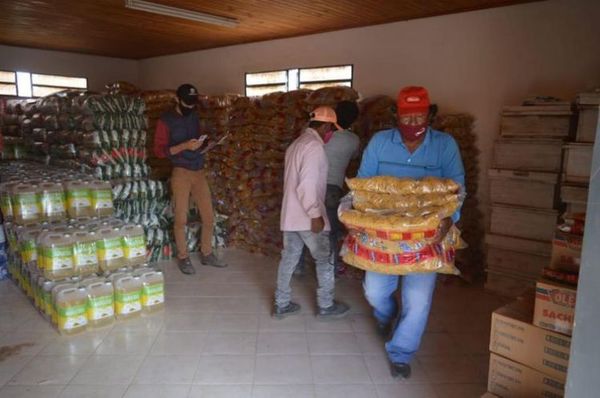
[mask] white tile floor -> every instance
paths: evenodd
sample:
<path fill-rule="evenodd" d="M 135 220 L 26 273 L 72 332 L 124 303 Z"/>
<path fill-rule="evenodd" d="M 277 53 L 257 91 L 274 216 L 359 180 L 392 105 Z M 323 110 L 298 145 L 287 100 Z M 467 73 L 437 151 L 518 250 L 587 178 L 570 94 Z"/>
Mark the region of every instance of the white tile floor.
<path fill-rule="evenodd" d="M 369 306 L 365 303 L 359 281 L 342 280 L 337 283 L 337 298 L 352 305 L 352 314 L 348 319 L 336 322 L 319 322 L 314 317 L 314 277 L 293 281 L 294 297 L 303 306 L 302 315 L 279 321 L 269 317 L 274 286 L 277 260 L 229 249 L 224 254 L 230 266 L 226 269 L 199 267 L 196 276 L 183 276 L 170 264 L 165 264 L 167 283 L 167 309 L 163 312 L 149 317 L 117 323 L 112 327 L 72 337 L 61 337 L 37 313 L 29 302 L 10 281 L 0 282 L 0 345 L 20 349 L 0 361 L 0 398 L 22 397 L 133 398 L 287 397 L 366 398 L 370 397 L 461 398 L 480 397 L 486 387 L 490 312 L 503 304 L 502 299 L 484 292 L 481 288 L 463 285 L 457 280 L 438 285 L 429 325 L 420 350 L 413 364 L 413 376 L 408 382 L 391 379 L 381 339 L 375 334 Z"/>

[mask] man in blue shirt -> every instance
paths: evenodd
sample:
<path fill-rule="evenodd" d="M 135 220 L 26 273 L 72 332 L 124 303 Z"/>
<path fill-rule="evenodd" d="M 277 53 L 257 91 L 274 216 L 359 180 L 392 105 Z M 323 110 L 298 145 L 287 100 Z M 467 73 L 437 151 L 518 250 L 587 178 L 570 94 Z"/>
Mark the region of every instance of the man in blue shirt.
<path fill-rule="evenodd" d="M 451 179 L 464 186 L 464 170 L 458 146 L 451 135 L 429 128 L 432 107 L 426 90 L 421 87 L 406 87 L 399 92 L 397 104 L 397 128 L 381 131 L 372 138 L 364 152 L 358 177 L 389 176 L 414 178 L 418 179 L 429 176 Z M 367 272 L 363 285 L 367 300 L 374 309 L 374 315 L 378 323 L 378 331 L 385 337 L 391 331 L 391 337 L 385 346 L 391 365 L 391 372 L 394 377 L 409 378 L 411 373 L 410 362 L 418 349 L 427 323 L 436 281 L 437 273 L 417 273 L 403 276 L 401 280 L 402 307 L 400 313 L 394 294 L 398 288 L 400 276 Z M 436 242 L 441 242 L 453 224 L 458 221 L 461 213 L 457 212 L 450 218 L 442 220 L 436 238 Z M 395 320 L 399 316 L 398 323 L 394 325 Z"/>

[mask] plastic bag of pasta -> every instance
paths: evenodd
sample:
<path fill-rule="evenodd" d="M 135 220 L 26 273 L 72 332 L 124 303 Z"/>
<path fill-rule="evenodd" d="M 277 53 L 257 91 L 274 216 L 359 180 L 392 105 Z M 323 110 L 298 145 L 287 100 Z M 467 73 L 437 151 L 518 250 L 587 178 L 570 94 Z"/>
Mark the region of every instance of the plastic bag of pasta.
<path fill-rule="evenodd" d="M 419 180 L 407 178 L 400 178 L 388 176 L 375 176 L 377 177 L 347 179 L 347 184 L 352 191 L 366 191 L 378 193 L 384 193 L 396 195 L 417 195 L 437 193 L 459 193 L 461 186 L 453 180 L 433 177 L 426 177 Z"/>
<path fill-rule="evenodd" d="M 429 273 L 434 272 L 457 275 L 461 272 L 454 266 L 456 250 L 466 247 L 457 228 L 452 228 L 441 244 L 426 244 L 416 241 L 395 242 L 374 238 L 369 234 L 357 232 L 350 233 L 345 240 L 342 252 L 344 262 L 355 267 L 368 271 L 386 274 L 403 275 L 414 273 Z"/>
<path fill-rule="evenodd" d="M 415 213 L 419 209 L 451 205 L 458 206 L 462 200 L 462 195 L 455 193 L 438 193 L 410 195 L 399 195 L 383 193 L 378 193 L 366 191 L 353 191 L 353 207 L 358 210 L 362 211 L 383 210 L 403 210 Z"/>

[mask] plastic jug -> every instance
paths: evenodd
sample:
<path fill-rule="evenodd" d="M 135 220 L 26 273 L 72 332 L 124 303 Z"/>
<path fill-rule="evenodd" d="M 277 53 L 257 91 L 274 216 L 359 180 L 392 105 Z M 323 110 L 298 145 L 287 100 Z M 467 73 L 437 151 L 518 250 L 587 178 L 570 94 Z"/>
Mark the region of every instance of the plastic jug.
<path fill-rule="evenodd" d="M 141 297 L 143 288 L 141 278 L 128 275 L 121 276 L 115 275 L 112 279 L 115 295 L 115 314 L 118 319 L 127 319 L 141 315 L 142 305 Z"/>
<path fill-rule="evenodd" d="M 66 207 L 66 198 L 62 184 L 49 182 L 44 182 L 39 185 L 39 192 L 43 219 L 51 221 L 54 220 L 61 220 L 65 219 L 67 214 Z"/>
<path fill-rule="evenodd" d="M 95 215 L 100 216 L 109 216 L 113 214 L 114 210 L 112 196 L 112 187 L 110 182 L 104 181 L 94 181 L 90 183 L 92 203 L 92 207 Z"/>
<path fill-rule="evenodd" d="M 55 297 L 55 307 L 57 315 L 57 327 L 60 333 L 68 335 L 86 331 L 88 322 L 87 317 L 87 290 L 83 287 L 73 287 L 59 290 Z"/>
<path fill-rule="evenodd" d="M 142 308 L 145 313 L 152 313 L 163 309 L 165 300 L 164 293 L 164 277 L 162 272 L 148 272 L 141 275 L 142 285 L 143 285 L 142 294 Z"/>
<path fill-rule="evenodd" d="M 86 286 L 87 296 L 87 318 L 90 327 L 101 327 L 109 325 L 114 322 L 114 289 L 111 282 L 103 281 L 90 283 Z"/>
<path fill-rule="evenodd" d="M 97 233 L 97 249 L 100 268 L 103 272 L 108 272 L 116 270 L 122 267 L 126 264 L 122 243 L 122 236 L 119 228 L 101 228 Z"/>
<path fill-rule="evenodd" d="M 40 241 L 43 269 L 44 275 L 47 279 L 54 280 L 66 278 L 74 275 L 73 258 L 73 239 L 71 234 L 62 234 L 54 232 L 50 232 L 43 237 Z"/>
<path fill-rule="evenodd" d="M 121 228 L 123 243 L 124 254 L 128 266 L 132 266 L 133 267 L 143 265 L 146 261 L 146 253 L 147 255 L 145 234 L 143 228 L 138 225 L 129 224 Z"/>
<path fill-rule="evenodd" d="M 19 234 L 19 248 L 20 252 L 21 260 L 24 264 L 30 265 L 39 269 L 42 269 L 42 265 L 38 255 L 38 237 L 42 234 L 42 230 L 38 228 L 28 228 L 23 230 Z"/>
<path fill-rule="evenodd" d="M 24 183 L 19 183 L 13 187 L 12 194 L 12 198 L 13 216 L 16 223 L 24 224 L 34 222 L 41 220 L 42 212 L 38 194 L 38 189 L 37 185 Z"/>
<path fill-rule="evenodd" d="M 82 277 L 92 275 L 100 271 L 100 267 L 98 259 L 96 242 L 97 242 L 96 232 L 88 232 L 84 230 L 77 230 L 73 235 L 73 258 L 74 274 Z"/>
<path fill-rule="evenodd" d="M 5 221 L 13 221 L 13 209 L 11 197 L 12 197 L 12 189 L 19 183 L 15 182 L 6 182 L 1 184 L 0 185 L 0 208 L 4 217 Z"/>
<path fill-rule="evenodd" d="M 50 312 L 51 310 L 50 317 L 53 325 L 57 327 L 58 321 L 58 314 L 56 308 L 56 302 L 57 296 L 59 292 L 66 289 L 77 288 L 78 286 L 72 281 L 68 279 L 64 279 L 66 280 L 54 281 L 53 283 L 50 300 L 51 305 Z"/>
<path fill-rule="evenodd" d="M 90 183 L 87 181 L 71 181 L 66 183 L 67 211 L 69 216 L 73 218 L 82 217 L 91 217 L 94 213 L 92 203 Z"/>

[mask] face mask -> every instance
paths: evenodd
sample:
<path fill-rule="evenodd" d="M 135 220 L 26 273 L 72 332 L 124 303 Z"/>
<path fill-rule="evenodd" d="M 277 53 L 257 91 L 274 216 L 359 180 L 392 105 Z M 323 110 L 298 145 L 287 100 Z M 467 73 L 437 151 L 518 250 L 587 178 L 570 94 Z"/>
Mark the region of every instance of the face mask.
<path fill-rule="evenodd" d="M 411 142 L 417 141 L 426 133 L 427 129 L 427 124 L 417 125 L 409 125 L 399 124 L 398 126 L 401 134 L 404 140 Z"/>
<path fill-rule="evenodd" d="M 333 136 L 334 132 L 333 130 L 329 130 L 325 135 L 323 139 L 324 143 L 328 143 Z"/>
<path fill-rule="evenodd" d="M 196 109 L 195 105 L 194 107 L 190 108 L 183 106 L 180 105 L 179 108 L 183 116 L 187 116 L 194 112 Z"/>

